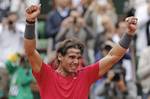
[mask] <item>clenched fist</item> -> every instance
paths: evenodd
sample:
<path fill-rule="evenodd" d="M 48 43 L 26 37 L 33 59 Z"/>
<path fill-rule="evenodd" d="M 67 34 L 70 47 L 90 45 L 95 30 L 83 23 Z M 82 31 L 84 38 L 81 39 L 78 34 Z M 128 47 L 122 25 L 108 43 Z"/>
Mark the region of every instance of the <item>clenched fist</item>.
<path fill-rule="evenodd" d="M 42 5 L 38 4 L 40 5 L 32 5 L 26 9 L 26 14 L 25 12 L 26 18 L 26 20 L 30 22 L 34 22 L 40 13 L 41 6 L 40 8 L 40 6 Z"/>
<path fill-rule="evenodd" d="M 136 17 L 132 16 L 130 17 L 128 17 L 124 20 L 127 22 L 128 32 L 129 35 L 135 35 L 135 32 L 137 28 L 137 23 L 138 19 Z"/>

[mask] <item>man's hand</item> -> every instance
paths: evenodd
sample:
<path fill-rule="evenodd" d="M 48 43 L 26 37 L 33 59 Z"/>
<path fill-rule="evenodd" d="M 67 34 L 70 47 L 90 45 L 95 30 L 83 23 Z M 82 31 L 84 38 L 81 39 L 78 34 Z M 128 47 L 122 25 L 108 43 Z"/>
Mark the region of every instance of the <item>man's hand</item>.
<path fill-rule="evenodd" d="M 130 17 L 128 17 L 124 20 L 127 22 L 128 30 L 128 34 L 131 35 L 135 35 L 135 32 L 137 28 L 137 21 L 138 19 L 136 17 L 132 16 Z"/>
<path fill-rule="evenodd" d="M 62 27 L 67 28 L 67 29 L 71 27 L 73 24 L 73 18 L 72 17 L 68 17 L 62 21 L 61 26 Z"/>
<path fill-rule="evenodd" d="M 80 27 L 85 27 L 86 26 L 86 22 L 85 22 L 84 18 L 80 17 L 77 19 L 77 25 Z"/>
<path fill-rule="evenodd" d="M 40 8 L 41 5 L 32 5 L 26 9 L 26 15 L 25 13 L 26 17 L 26 20 L 30 22 L 34 22 L 40 13 L 40 10 L 41 6 Z"/>

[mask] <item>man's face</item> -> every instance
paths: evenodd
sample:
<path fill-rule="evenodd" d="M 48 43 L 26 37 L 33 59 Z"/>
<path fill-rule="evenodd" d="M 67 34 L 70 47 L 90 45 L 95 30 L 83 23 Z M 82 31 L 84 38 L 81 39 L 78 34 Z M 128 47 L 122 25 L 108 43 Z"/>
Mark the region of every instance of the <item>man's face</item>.
<path fill-rule="evenodd" d="M 70 48 L 70 50 L 69 48 L 66 54 L 67 55 L 62 56 L 59 58 L 61 67 L 62 67 L 63 71 L 67 74 L 75 73 L 78 67 L 81 60 L 81 53 L 79 49 L 74 48 Z"/>
<path fill-rule="evenodd" d="M 8 16 L 8 21 L 13 23 L 17 21 L 17 15 L 16 14 L 12 14 Z"/>

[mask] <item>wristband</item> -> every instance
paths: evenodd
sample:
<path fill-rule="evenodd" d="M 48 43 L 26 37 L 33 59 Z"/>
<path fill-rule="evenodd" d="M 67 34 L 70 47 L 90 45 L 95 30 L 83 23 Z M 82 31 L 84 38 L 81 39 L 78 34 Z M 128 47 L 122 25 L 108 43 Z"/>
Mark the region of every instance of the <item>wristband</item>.
<path fill-rule="evenodd" d="M 27 39 L 34 39 L 35 37 L 35 22 L 31 24 L 27 23 L 25 29 L 24 37 Z"/>
<path fill-rule="evenodd" d="M 120 46 L 126 49 L 128 48 L 133 38 L 133 36 L 126 33 L 125 33 L 119 42 Z"/>
<path fill-rule="evenodd" d="M 34 24 L 36 22 L 34 21 L 30 21 L 26 20 L 26 23 L 29 24 Z"/>

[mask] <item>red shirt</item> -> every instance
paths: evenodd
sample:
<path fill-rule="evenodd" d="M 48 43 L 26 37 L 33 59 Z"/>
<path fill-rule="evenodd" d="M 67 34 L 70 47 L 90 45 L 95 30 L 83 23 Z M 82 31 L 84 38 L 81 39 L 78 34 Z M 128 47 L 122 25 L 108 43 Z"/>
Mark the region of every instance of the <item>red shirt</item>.
<path fill-rule="evenodd" d="M 83 68 L 77 72 L 76 76 L 69 76 L 65 77 L 59 74 L 53 69 L 48 65 L 44 63 L 42 63 L 42 67 L 40 72 L 36 73 L 33 70 L 33 74 L 37 81 L 39 87 L 41 99 L 88 99 L 88 95 L 90 87 L 92 83 L 99 79 L 99 74 L 98 76 L 99 68 L 99 64 L 98 62 L 89 66 L 87 66 Z"/>

